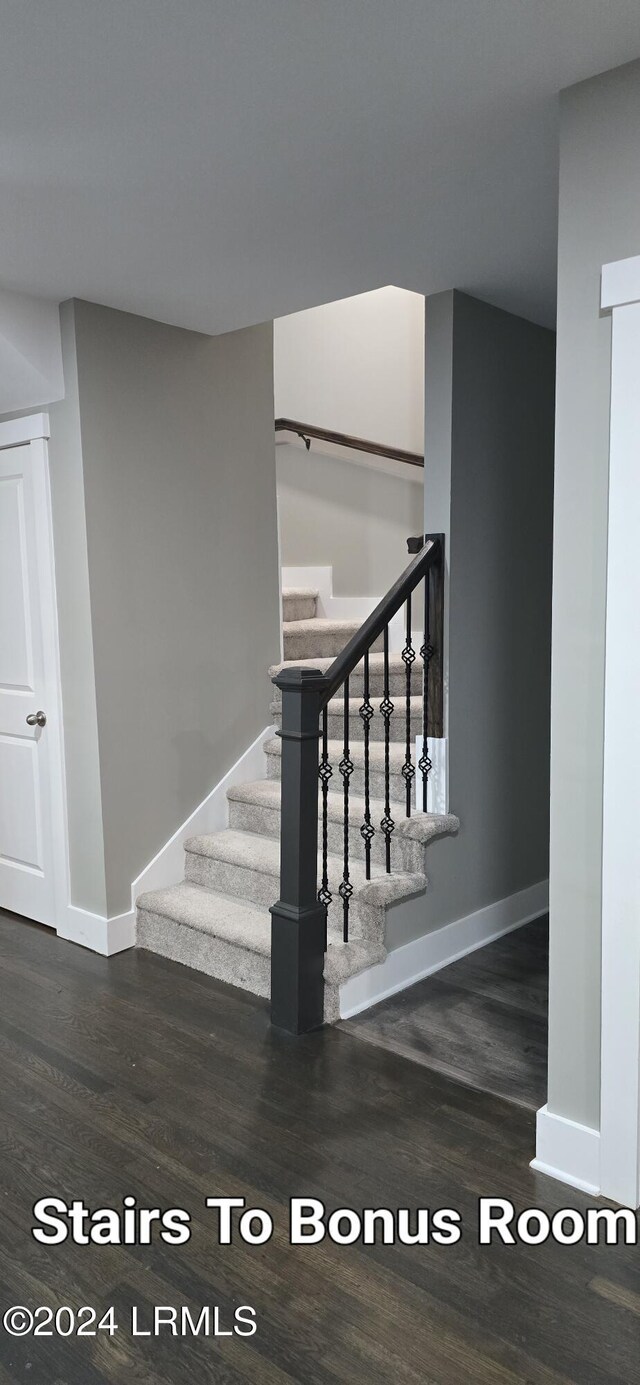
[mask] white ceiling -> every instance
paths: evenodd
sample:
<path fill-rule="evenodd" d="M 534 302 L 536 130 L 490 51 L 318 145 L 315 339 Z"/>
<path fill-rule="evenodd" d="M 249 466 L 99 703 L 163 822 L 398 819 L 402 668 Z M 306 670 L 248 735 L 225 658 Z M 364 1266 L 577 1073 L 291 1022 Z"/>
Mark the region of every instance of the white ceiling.
<path fill-rule="evenodd" d="M 554 318 L 557 175 L 557 93 L 561 88 L 640 55 L 639 0 L 0 0 L 0 286 L 62 299 L 72 294 L 209 332 L 223 331 L 392 282 L 427 293 L 456 286 L 541 322 Z"/>

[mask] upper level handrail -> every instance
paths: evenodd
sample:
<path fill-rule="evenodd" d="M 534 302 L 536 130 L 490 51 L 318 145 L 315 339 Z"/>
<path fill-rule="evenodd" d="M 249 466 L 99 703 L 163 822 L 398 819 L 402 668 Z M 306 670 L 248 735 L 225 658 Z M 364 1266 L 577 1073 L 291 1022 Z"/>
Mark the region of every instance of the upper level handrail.
<path fill-rule="evenodd" d="M 439 557 L 440 541 L 430 537 L 419 552 L 340 653 L 324 675 L 325 684 L 320 701 L 321 708 L 326 705 L 361 661 L 367 651 L 381 634 L 423 577 L 431 564 Z"/>
<path fill-rule="evenodd" d="M 275 432 L 289 431 L 294 433 L 302 439 L 308 451 L 313 438 L 336 445 L 402 462 L 413 466 L 424 467 L 424 456 L 410 451 L 389 446 L 355 436 L 345 434 L 287 418 L 277 418 L 275 422 Z"/>

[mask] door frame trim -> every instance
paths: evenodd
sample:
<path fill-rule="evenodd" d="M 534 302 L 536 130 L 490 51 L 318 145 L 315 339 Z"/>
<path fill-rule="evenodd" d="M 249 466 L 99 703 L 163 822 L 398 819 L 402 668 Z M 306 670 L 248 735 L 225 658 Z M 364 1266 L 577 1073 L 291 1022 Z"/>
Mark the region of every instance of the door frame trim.
<path fill-rule="evenodd" d="M 38 413 L 0 423 L 0 450 L 25 446 L 29 454 L 24 463 L 38 473 L 38 482 L 34 521 L 45 674 L 46 678 L 47 750 L 49 757 L 49 803 L 53 880 L 52 884 L 54 916 L 50 924 L 58 932 L 63 930 L 70 902 L 70 887 L 62 689 L 61 675 L 50 478 L 47 442 L 50 436 L 49 417 L 47 413 Z"/>
<path fill-rule="evenodd" d="M 44 412 L 9 420 L 0 423 L 0 448 L 8 448 L 25 444 L 34 441 L 49 440 L 50 434 L 49 415 Z"/>

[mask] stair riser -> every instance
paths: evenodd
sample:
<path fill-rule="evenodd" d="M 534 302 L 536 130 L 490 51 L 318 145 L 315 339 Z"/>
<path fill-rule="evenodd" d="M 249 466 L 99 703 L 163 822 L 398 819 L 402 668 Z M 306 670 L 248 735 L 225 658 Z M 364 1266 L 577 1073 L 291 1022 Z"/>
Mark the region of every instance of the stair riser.
<path fill-rule="evenodd" d="M 399 772 L 395 770 L 390 777 L 390 799 L 392 803 L 400 804 L 404 807 L 406 800 L 406 792 L 403 778 Z M 385 777 L 383 772 L 371 769 L 370 773 L 369 788 L 371 797 L 385 799 Z M 266 757 L 267 767 L 267 777 L 273 779 L 279 779 L 281 771 L 281 755 L 267 753 Z M 364 795 L 364 773 L 362 767 L 356 767 L 350 779 L 350 789 L 355 794 Z M 412 790 L 412 802 L 415 798 L 415 780 Z M 334 767 L 334 780 L 338 772 L 336 767 Z"/>
<path fill-rule="evenodd" d="M 269 908 L 277 901 L 279 894 L 279 879 L 263 872 L 195 853 L 185 852 L 185 877 L 192 883 L 204 886 L 217 892 L 246 899 Z M 350 935 L 354 938 L 365 938 L 375 941 L 382 941 L 384 936 L 384 911 L 367 909 L 365 923 L 360 920 L 357 902 L 353 899 L 350 914 Z M 335 899 L 329 909 L 329 926 L 335 929 L 341 928 L 343 907 L 337 892 L 340 881 L 335 880 Z"/>
<path fill-rule="evenodd" d="M 193 930 L 160 915 L 139 909 L 137 917 L 137 946 L 185 965 L 258 996 L 268 998 L 270 994 L 270 956 L 253 953 L 220 939 Z M 339 986 L 325 983 L 324 1002 L 324 1017 L 327 1024 L 339 1021 Z"/>
<path fill-rule="evenodd" d="M 287 621 L 304 620 L 316 618 L 316 599 L 312 597 L 290 597 L 283 595 L 283 620 Z"/>
<path fill-rule="evenodd" d="M 284 659 L 289 661 L 298 659 L 321 658 L 337 656 L 349 642 L 351 635 L 340 631 L 327 630 L 319 627 L 317 631 L 301 633 L 295 631 L 285 630 L 283 636 Z M 371 647 L 375 651 L 380 651 L 383 647 L 380 639 Z"/>
<path fill-rule="evenodd" d="M 384 695 L 384 688 L 382 675 L 372 673 L 370 677 L 370 698 L 374 707 L 381 701 Z M 399 703 L 405 694 L 405 681 L 404 674 L 390 674 L 390 697 Z M 352 697 L 363 698 L 364 694 L 363 673 L 360 665 L 350 676 L 350 693 Z M 272 701 L 278 705 L 282 699 L 281 690 L 272 683 Z M 414 695 L 418 695 L 421 687 L 416 679 L 413 688 Z"/>
<path fill-rule="evenodd" d="M 273 808 L 229 800 L 229 826 L 235 829 L 267 836 L 277 840 L 280 835 L 280 811 Z M 392 852 L 391 859 L 392 871 L 403 872 L 419 872 L 424 870 L 424 848 L 418 843 L 392 836 Z M 328 848 L 330 853 L 339 855 L 343 852 L 344 838 L 342 821 L 329 821 L 328 826 Z M 379 823 L 374 819 L 373 824 L 376 834 L 372 841 L 371 860 L 381 865 L 386 863 L 385 839 L 379 828 Z M 353 861 L 365 861 L 364 844 L 358 825 L 354 823 L 350 828 L 349 841 Z"/>
<path fill-rule="evenodd" d="M 399 702 L 390 720 L 390 742 L 405 744 L 406 734 L 406 724 L 403 710 Z M 344 728 L 344 716 L 339 713 L 329 713 L 327 722 L 329 739 L 342 741 Z M 370 723 L 370 741 L 384 742 L 385 735 L 384 720 L 376 708 L 375 714 Z M 350 715 L 349 720 L 349 734 L 351 743 L 362 743 L 364 739 L 364 725 L 361 717 Z M 411 717 L 411 735 L 412 757 L 415 763 L 415 738 L 422 734 L 422 718 Z M 281 728 L 281 712 L 274 703 L 273 712 L 276 725 Z"/>
<path fill-rule="evenodd" d="M 261 996 L 270 995 L 270 959 L 268 955 L 249 951 L 225 940 L 191 928 L 172 919 L 139 908 L 137 912 L 137 945 L 181 963 Z"/>

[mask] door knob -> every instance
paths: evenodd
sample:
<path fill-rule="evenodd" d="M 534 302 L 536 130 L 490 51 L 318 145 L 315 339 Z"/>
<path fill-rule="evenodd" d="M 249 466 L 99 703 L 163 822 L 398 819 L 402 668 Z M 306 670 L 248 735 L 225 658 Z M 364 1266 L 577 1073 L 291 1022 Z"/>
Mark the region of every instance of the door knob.
<path fill-rule="evenodd" d="M 41 710 L 35 713 L 27 715 L 26 722 L 29 726 L 36 726 L 43 727 L 46 725 L 47 719 L 46 714 Z"/>

